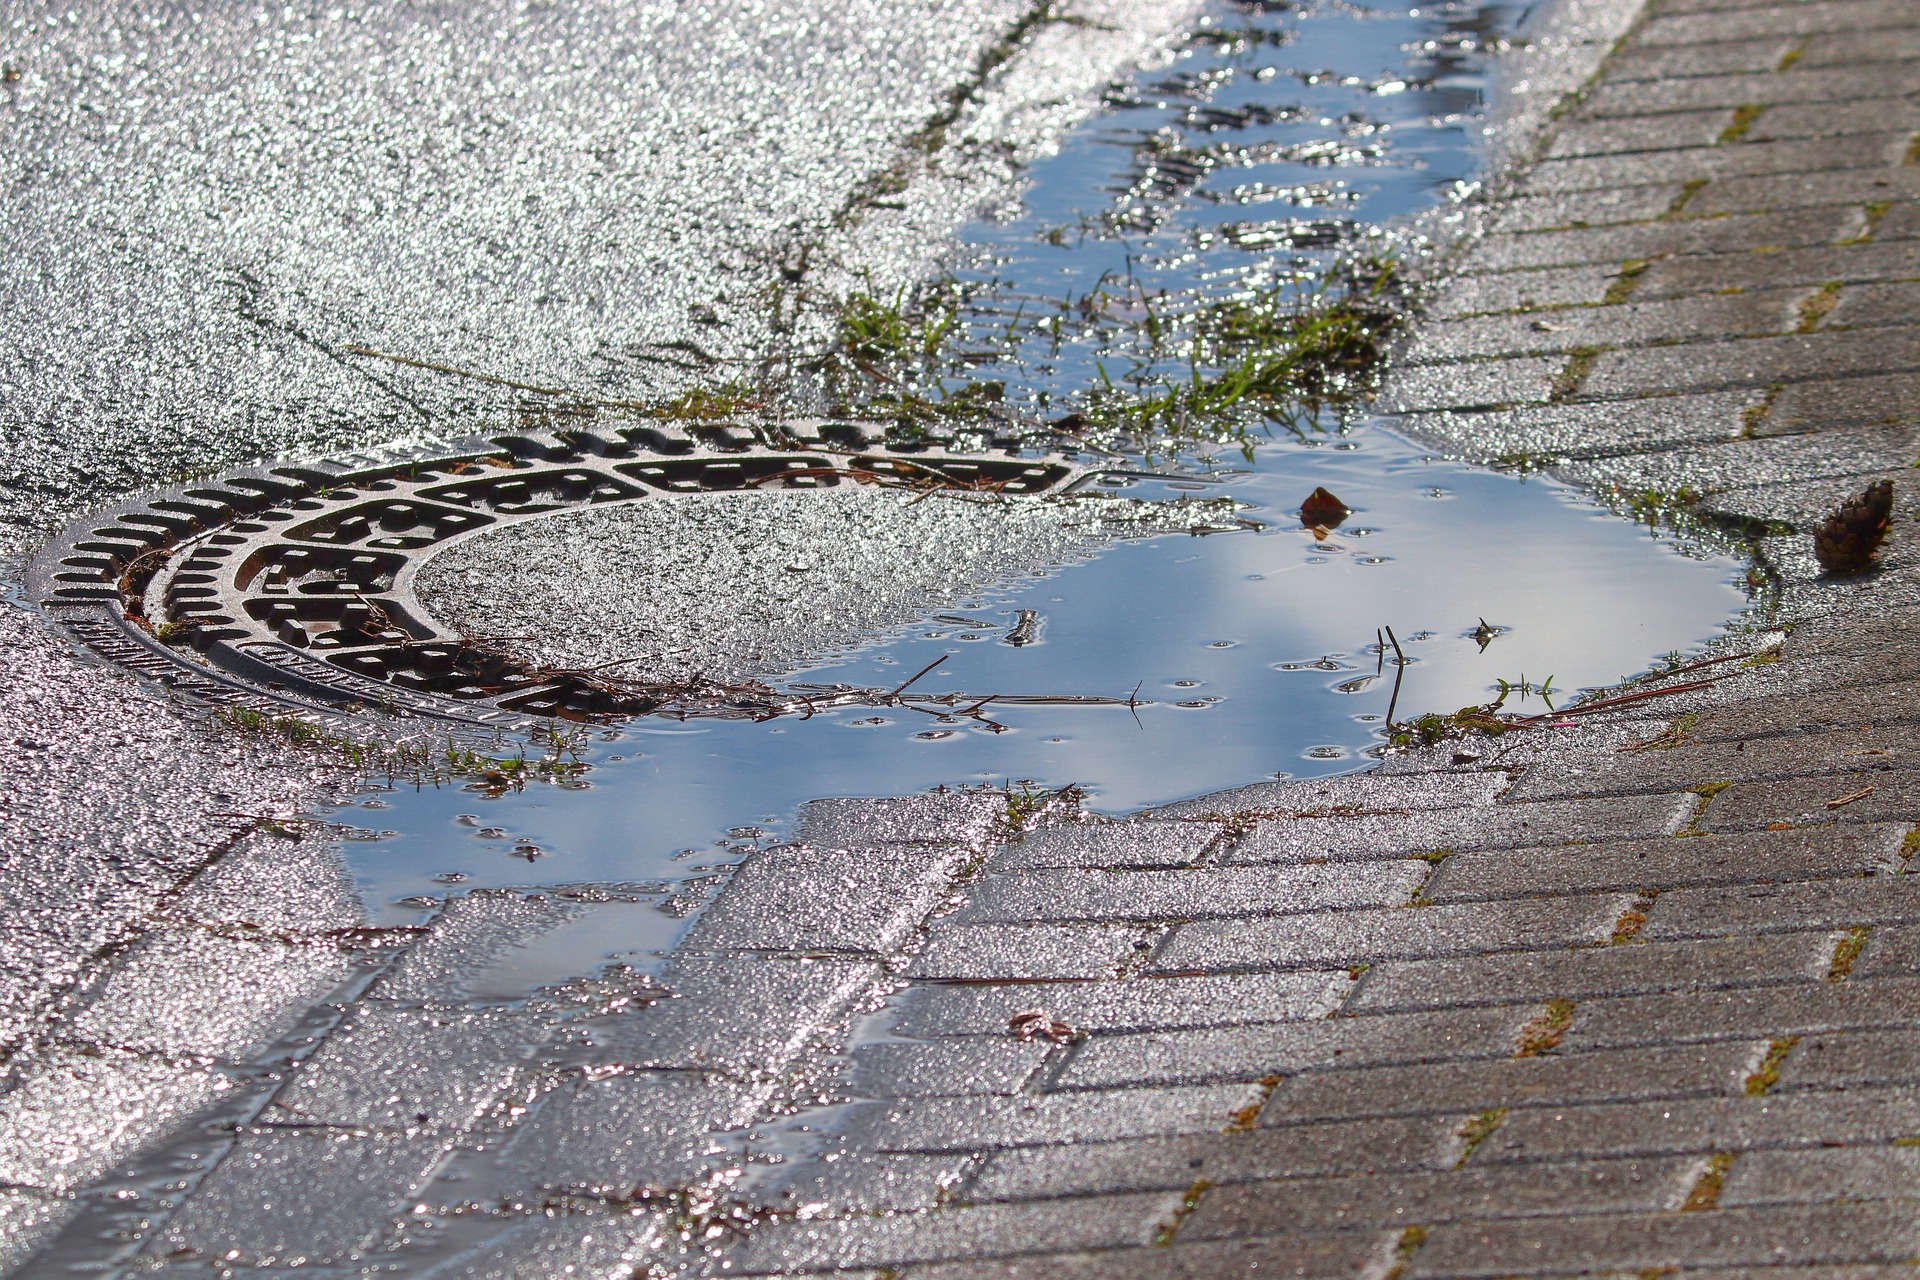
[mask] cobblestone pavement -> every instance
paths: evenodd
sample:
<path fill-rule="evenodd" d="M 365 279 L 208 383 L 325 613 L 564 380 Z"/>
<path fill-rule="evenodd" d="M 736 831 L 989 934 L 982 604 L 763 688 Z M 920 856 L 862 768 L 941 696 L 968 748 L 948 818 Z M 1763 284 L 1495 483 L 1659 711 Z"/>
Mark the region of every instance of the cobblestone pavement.
<path fill-rule="evenodd" d="M 131 951 L 63 1021 L 59 1044 L 10 1095 L 111 1097 L 119 1115 L 215 1105 L 214 1117 L 160 1163 L 127 1170 L 105 1138 L 33 1127 L 47 1107 L 0 1113 L 0 1174 L 15 1262 L 69 1218 L 62 1250 L 112 1238 L 164 1271 L 342 1275 L 382 1248 L 451 1276 L 834 1273 L 870 1279 L 1699 1275 L 1868 1280 L 1920 1259 L 1920 876 L 1908 874 L 1920 831 L 1920 553 L 1906 494 L 1882 572 L 1844 582 L 1817 576 L 1804 528 L 1875 476 L 1904 481 L 1920 451 L 1919 14 L 1910 0 L 1658 0 L 1487 210 L 1386 393 L 1419 433 L 1477 458 L 1545 463 L 1658 519 L 1748 532 L 1780 592 L 1779 625 L 1741 657 L 1648 686 L 1711 684 L 1564 727 L 1396 758 L 1370 776 L 1260 785 L 1111 823 L 976 795 L 810 805 L 787 844 L 751 856 L 655 983 L 615 973 L 524 997 L 500 967 L 524 941 L 633 907 L 621 887 L 466 895 L 417 932 L 342 935 L 336 885 L 292 882 L 285 904 L 234 903 L 206 876 L 168 910 L 191 945 Z M 168 1017 L 169 966 L 222 963 L 237 974 L 223 1022 Z M 303 1023 L 243 975 L 264 950 L 332 1001 Z M 187 1078 L 204 1096 L 156 1103 L 152 1090 Z M 244 856 L 289 859 L 271 840 Z"/>

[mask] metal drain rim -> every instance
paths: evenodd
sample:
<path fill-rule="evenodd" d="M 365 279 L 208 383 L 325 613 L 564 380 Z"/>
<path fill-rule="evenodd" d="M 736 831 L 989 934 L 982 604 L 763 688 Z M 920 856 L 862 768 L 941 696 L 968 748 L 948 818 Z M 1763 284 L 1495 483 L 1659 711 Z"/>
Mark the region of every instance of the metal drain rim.
<path fill-rule="evenodd" d="M 441 447 L 371 451 L 319 461 L 228 469 L 75 519 L 39 553 L 29 571 L 28 588 L 45 613 L 90 651 L 196 702 L 297 718 L 343 733 L 364 732 L 369 711 L 462 737 L 496 738 L 552 721 L 615 719 L 631 712 L 599 705 L 581 687 L 503 676 L 500 688 L 461 679 L 478 660 L 467 638 L 449 634 L 411 591 L 412 577 L 433 554 L 482 531 L 575 510 L 701 493 L 771 489 L 823 489 L 864 477 L 924 478 L 1021 495 L 1067 494 L 1118 476 L 1147 474 L 1123 467 L 1093 468 L 1062 455 L 958 450 L 886 442 L 885 424 L 797 419 L 765 433 L 730 424 L 589 429 L 474 436 Z"/>

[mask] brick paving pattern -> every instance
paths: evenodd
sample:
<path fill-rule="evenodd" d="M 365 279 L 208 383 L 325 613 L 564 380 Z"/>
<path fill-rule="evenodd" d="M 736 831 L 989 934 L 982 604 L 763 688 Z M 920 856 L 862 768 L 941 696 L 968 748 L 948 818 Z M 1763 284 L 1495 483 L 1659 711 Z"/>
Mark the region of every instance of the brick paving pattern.
<path fill-rule="evenodd" d="M 1524 459 L 1624 501 L 1702 526 L 1749 532 L 1781 588 L 1784 640 L 1706 690 L 1655 701 L 1574 743 L 1403 757 L 1362 787 L 1278 783 L 1119 825 L 1052 825 L 993 855 L 958 907 L 934 922 L 889 1005 L 899 1043 L 855 1049 L 849 1087 L 868 1097 L 838 1138 L 850 1156 L 805 1184 L 837 1217 L 761 1230 L 733 1259 L 740 1274 L 867 1268 L 908 1280 L 1188 1276 L 1417 1277 L 1703 1273 L 1864 1280 L 1920 1258 L 1920 877 L 1908 876 L 1920 829 L 1920 771 L 1913 757 L 1920 595 L 1910 520 L 1903 519 L 1877 577 L 1820 579 L 1804 531 L 1840 497 L 1885 474 L 1904 486 L 1920 453 L 1920 7 L 1888 0 L 1661 0 L 1650 7 L 1465 243 L 1383 398 L 1421 434 L 1490 463 Z M 1036 1006 L 1080 1033 L 1017 1076 L 966 1067 L 1010 1046 L 1009 1018 Z M 862 1071 L 878 1055 L 943 1063 L 927 1073 Z"/>
<path fill-rule="evenodd" d="M 1364 778 L 1266 784 L 1111 823 L 1051 809 L 1016 833 L 995 797 L 809 805 L 789 844 L 750 857 L 653 986 L 611 979 L 506 1004 L 484 979 L 493 956 L 588 913 L 624 910 L 621 889 L 459 897 L 425 930 L 351 938 L 334 890 L 279 904 L 224 899 L 221 876 L 286 849 L 248 845 L 168 905 L 163 927 L 78 997 L 0 1103 L 0 1268 L 81 1211 L 72 1194 L 136 1153 L 142 1126 L 216 1107 L 211 1164 L 146 1231 L 141 1268 L 328 1266 L 426 1234 L 435 1210 L 494 1226 L 437 1275 L 836 1274 L 878 1280 L 1489 1277 L 1587 1274 L 1880 1280 L 1920 1257 L 1920 755 L 1920 554 L 1906 500 L 1881 573 L 1844 582 L 1818 576 L 1805 529 L 1837 500 L 1883 474 L 1905 485 L 1920 452 L 1920 8 L 1911 0 L 1656 0 L 1464 242 L 1383 397 L 1420 434 L 1482 461 L 1542 465 L 1656 517 L 1748 534 L 1779 589 L 1781 627 L 1749 658 L 1671 680 L 1719 682 L 1581 724 L 1396 758 Z M 705 1201 L 632 1192 L 702 1186 L 746 1153 L 760 1178 L 711 1189 L 763 1211 L 741 1232 L 715 1231 Z M 235 974 L 219 1020 L 155 1013 L 181 965 Z M 812 1131 L 778 1164 L 719 1134 L 766 1133 L 799 1103 Z M 290 1065 L 259 1079 L 218 1069 L 275 1047 Z"/>

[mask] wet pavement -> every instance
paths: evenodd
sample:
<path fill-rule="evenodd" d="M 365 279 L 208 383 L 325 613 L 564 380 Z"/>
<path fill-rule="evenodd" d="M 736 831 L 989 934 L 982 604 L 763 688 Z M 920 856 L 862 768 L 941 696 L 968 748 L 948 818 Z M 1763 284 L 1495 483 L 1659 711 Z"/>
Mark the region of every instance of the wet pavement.
<path fill-rule="evenodd" d="M 98 864 L 61 873 L 103 887 L 97 940 L 20 939 L 25 956 L 104 956 L 85 985 L 28 977 L 62 1002 L 11 1071 L 0 1127 L 5 1244 L 33 1275 L 104 1262 L 185 1272 L 350 1274 L 377 1257 L 444 1275 L 659 1274 L 1455 1276 L 1704 1271 L 1863 1277 L 1920 1254 L 1910 1189 L 1913 894 L 1904 889 L 1920 807 L 1907 758 L 1920 599 L 1907 499 L 1877 575 L 1820 576 L 1805 529 L 1872 477 L 1904 479 L 1919 445 L 1902 274 L 1911 270 L 1911 12 L 1877 0 L 1654 5 L 1524 168 L 1482 204 L 1386 394 L 1429 440 L 1486 461 L 1524 454 L 1654 522 L 1748 532 L 1779 593 L 1775 628 L 1722 665 L 1640 682 L 1654 696 L 1619 713 L 1392 758 L 1374 775 L 1269 783 L 1112 822 L 1081 813 L 1070 795 L 985 794 L 809 805 L 777 846 L 740 833 L 744 862 L 668 956 L 655 887 L 620 882 L 462 896 L 397 931 L 366 931 L 325 831 L 254 831 L 214 862 L 213 813 L 277 812 L 328 780 L 269 748 L 163 743 L 171 714 L 22 625 L 15 650 L 46 669 L 14 696 L 72 699 L 19 759 L 62 751 L 45 796 L 115 760 L 94 814 L 144 794 L 151 823 L 38 806 L 17 858 L 99 849 Z M 546 967 L 538 941 L 571 930 L 633 949 L 589 978 Z M 214 1017 L 178 1017 L 180 972 L 229 974 Z"/>

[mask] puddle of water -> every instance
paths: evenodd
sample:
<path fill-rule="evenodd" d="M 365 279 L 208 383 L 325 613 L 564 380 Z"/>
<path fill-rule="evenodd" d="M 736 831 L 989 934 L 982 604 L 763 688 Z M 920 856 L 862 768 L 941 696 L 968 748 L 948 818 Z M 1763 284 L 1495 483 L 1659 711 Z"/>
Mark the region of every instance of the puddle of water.
<path fill-rule="evenodd" d="M 1394 669 L 1377 654 L 1375 627 L 1393 626 L 1408 655 L 1399 710 L 1403 714 L 1484 702 L 1500 678 L 1568 690 L 1613 683 L 1670 649 L 1711 637 L 1744 603 L 1740 566 L 1724 557 L 1693 558 L 1546 481 L 1488 473 L 1429 458 L 1390 431 L 1368 426 L 1329 446 L 1275 445 L 1221 485 L 1268 526 L 1258 533 L 1164 537 L 1125 544 L 1053 576 L 983 597 L 805 679 L 886 688 L 941 656 L 947 660 L 915 687 L 931 692 L 1139 696 L 1139 707 L 985 706 L 986 723 L 900 708 L 847 708 L 808 720 L 640 722 L 603 735 L 584 757 L 594 766 L 583 789 L 540 788 L 495 799 L 455 789 L 411 795 L 380 814 L 378 825 L 400 831 L 359 867 L 375 902 L 443 892 L 432 878 L 456 872 L 472 887 L 684 876 L 733 859 L 752 837 L 716 837 L 744 821 L 777 830 L 799 803 L 821 796 L 907 794 L 940 785 L 1084 785 L 1093 808 L 1116 813 L 1275 776 L 1318 776 L 1363 766 L 1387 713 Z M 1338 494 L 1355 513 L 1320 543 L 1290 513 L 1318 485 Z M 1006 642 L 1025 611 L 1032 611 L 1032 643 Z M 1483 649 L 1473 635 L 1481 619 L 1501 631 Z"/>
<path fill-rule="evenodd" d="M 858 708 L 771 723 L 643 721 L 595 735 L 585 784 L 490 798 L 457 788 L 397 798 L 376 824 L 398 834 L 355 849 L 362 884 L 392 919 L 410 918 L 457 873 L 465 888 L 587 881 L 693 880 L 740 857 L 755 838 L 722 834 L 750 822 L 776 835 L 798 804 L 819 796 L 902 795 L 942 785 L 1082 785 L 1093 808 L 1115 813 L 1254 781 L 1352 771 L 1377 744 L 1393 679 L 1375 645 L 1376 627 L 1393 627 L 1409 657 L 1399 709 L 1407 715 L 1483 702 L 1500 678 L 1570 690 L 1613 683 L 1665 653 L 1706 641 L 1743 607 L 1742 568 L 1728 558 L 1690 557 L 1546 481 L 1482 472 L 1431 458 L 1377 420 L 1189 457 L 1266 527 L 1257 532 L 1133 541 L 1041 580 L 1005 586 L 800 679 L 887 687 L 945 655 L 917 692 L 1139 696 L 1139 707 L 982 707 L 986 719 L 944 718 L 904 708 Z M 1175 65 L 1113 95 L 1111 109 L 1069 134 L 1058 156 L 1036 165 L 1018 215 L 974 229 L 964 317 L 984 355 L 973 377 L 1006 379 L 1009 397 L 1039 410 L 1121 367 L 1151 378 L 1179 355 L 1140 347 L 1142 326 L 1010 323 L 1001 342 L 989 330 L 1040 299 L 1121 287 L 1180 303 L 1319 276 L 1344 225 L 1380 222 L 1431 207 L 1438 192 L 1473 177 L 1482 54 L 1515 19 L 1508 6 L 1459 4 L 1396 10 L 1224 3 Z M 1332 490 L 1354 513 L 1322 543 L 1298 525 L 1299 503 L 1318 485 Z M 1484 648 L 1471 636 L 1482 619 L 1501 632 Z"/>

